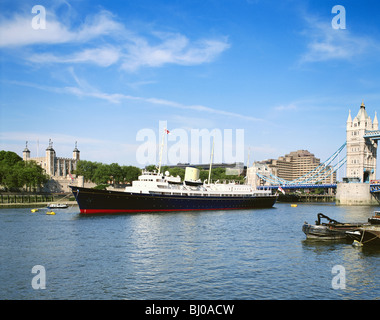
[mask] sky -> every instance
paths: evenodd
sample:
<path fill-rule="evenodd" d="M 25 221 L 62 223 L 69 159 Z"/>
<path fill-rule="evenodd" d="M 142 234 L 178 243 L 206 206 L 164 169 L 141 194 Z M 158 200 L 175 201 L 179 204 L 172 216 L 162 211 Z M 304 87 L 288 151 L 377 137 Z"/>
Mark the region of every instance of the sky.
<path fill-rule="evenodd" d="M 0 149 L 14 151 L 21 156 L 27 140 L 32 157 L 43 156 L 51 138 L 57 157 L 71 157 L 76 140 L 83 160 L 143 166 L 150 161 L 158 161 L 163 129 L 167 128 L 171 133 L 164 137 L 166 147 L 163 164 L 174 164 L 178 161 L 196 163 L 208 163 L 208 157 L 201 149 L 211 150 L 210 144 L 197 142 L 196 133 L 218 132 L 219 136 L 214 143 L 218 162 L 233 160 L 246 162 L 275 158 L 300 149 L 307 149 L 323 162 L 345 142 L 345 128 L 349 110 L 356 115 L 363 100 L 371 119 L 380 108 L 380 5 L 379 1 L 239 0 L 127 0 L 121 1 L 77 0 L 28 1 L 2 0 L 0 6 Z M 336 5 L 342 6 L 344 10 L 333 10 Z"/>

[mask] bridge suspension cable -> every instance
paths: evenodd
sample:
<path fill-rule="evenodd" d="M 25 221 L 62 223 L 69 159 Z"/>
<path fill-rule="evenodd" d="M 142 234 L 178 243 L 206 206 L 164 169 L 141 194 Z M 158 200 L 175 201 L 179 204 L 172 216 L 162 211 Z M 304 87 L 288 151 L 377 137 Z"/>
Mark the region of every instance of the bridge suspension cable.
<path fill-rule="evenodd" d="M 272 174 L 271 169 L 265 165 L 267 170 L 265 174 L 261 173 L 256 173 L 258 177 L 273 185 L 294 185 L 315 184 L 324 181 L 340 169 L 346 162 L 346 155 L 341 159 L 338 157 L 344 148 L 346 147 L 346 143 L 345 143 L 337 149 L 328 159 L 306 174 L 300 177 L 290 181 L 279 177 Z M 338 161 L 334 164 L 332 164 L 337 157 Z"/>

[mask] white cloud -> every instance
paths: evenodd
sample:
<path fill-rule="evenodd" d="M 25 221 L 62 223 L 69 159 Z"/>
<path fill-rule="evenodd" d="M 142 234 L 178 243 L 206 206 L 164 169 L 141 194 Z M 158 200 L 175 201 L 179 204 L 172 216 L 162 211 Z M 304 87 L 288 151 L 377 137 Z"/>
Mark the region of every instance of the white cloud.
<path fill-rule="evenodd" d="M 150 45 L 147 39 L 141 37 L 135 38 L 133 43 L 126 46 L 126 53 L 123 60 L 122 67 L 125 70 L 130 71 L 134 71 L 139 68 L 144 66 L 153 67 L 158 67 L 170 63 L 182 65 L 194 65 L 212 61 L 215 57 L 230 47 L 226 39 L 220 40 L 202 40 L 194 42 L 190 42 L 188 38 L 183 35 L 175 33 L 165 33 L 164 37 L 161 33 L 153 33 L 157 36 L 158 34 L 161 41 L 158 45 Z"/>
<path fill-rule="evenodd" d="M 15 15 L 12 19 L 2 20 L 0 27 L 0 47 L 19 47 L 40 44 L 56 44 L 88 41 L 102 35 L 108 35 L 123 29 L 122 25 L 112 19 L 112 14 L 107 11 L 102 11 L 95 15 L 88 17 L 85 22 L 76 30 L 70 30 L 67 25 L 62 24 L 53 12 L 47 12 L 46 19 L 46 29 L 34 29 L 32 26 L 32 15 L 25 16 L 19 15 Z"/>
<path fill-rule="evenodd" d="M 333 29 L 330 22 L 322 22 L 313 17 L 305 16 L 305 19 L 309 27 L 302 32 L 308 39 L 307 50 L 301 57 L 300 64 L 313 62 L 333 60 L 350 60 L 372 50 L 380 51 L 380 44 L 368 36 L 358 35 L 353 35 L 349 29 Z"/>
<path fill-rule="evenodd" d="M 147 98 L 128 95 L 117 93 L 112 94 L 101 92 L 97 90 L 84 90 L 78 87 L 66 87 L 64 91 L 80 97 L 84 96 L 106 100 L 111 103 L 120 103 L 124 100 L 131 100 L 145 102 L 149 103 L 153 105 L 160 105 L 173 108 L 186 110 L 190 110 L 199 112 L 203 112 L 222 115 L 228 117 L 233 117 L 255 122 L 260 122 L 265 121 L 261 119 L 233 112 L 221 110 L 200 105 L 187 105 L 173 101 L 163 99 L 155 98 Z M 57 91 L 56 89 L 53 91 Z"/>
<path fill-rule="evenodd" d="M 106 67 L 121 61 L 121 69 L 128 71 L 135 71 L 141 67 L 159 67 L 165 64 L 194 65 L 210 62 L 218 55 L 229 47 L 228 42 L 213 40 L 207 40 L 191 43 L 184 35 L 174 35 L 172 39 L 164 40 L 161 44 L 154 46 L 150 45 L 146 39 L 142 38 L 132 44 L 118 46 L 114 45 L 108 45 L 103 47 L 86 49 L 82 51 L 73 53 L 66 55 L 58 55 L 50 53 L 33 54 L 26 59 L 35 63 L 64 63 L 68 64 L 79 63 L 91 63 L 99 66 Z"/>
<path fill-rule="evenodd" d="M 40 63 L 92 63 L 103 67 L 107 67 L 117 62 L 120 57 L 120 53 L 118 49 L 114 47 L 108 46 L 106 47 L 97 48 L 91 49 L 84 49 L 83 51 L 64 56 L 58 56 L 50 53 L 36 54 L 32 55 L 28 58 L 31 62 Z"/>
<path fill-rule="evenodd" d="M 110 12 L 103 10 L 96 14 L 87 17 L 84 22 L 77 27 L 70 27 L 70 23 L 62 23 L 54 12 L 47 12 L 46 19 L 46 29 L 39 29 L 35 30 L 32 26 L 32 15 L 15 15 L 9 19 L 3 19 L 0 23 L 0 48 L 18 48 L 28 46 L 28 55 L 24 54 L 24 59 L 36 63 L 64 63 L 68 64 L 89 63 L 104 67 L 120 62 L 122 71 L 135 71 L 142 67 L 160 67 L 166 64 L 193 65 L 211 62 L 230 46 L 226 38 L 218 39 L 203 39 L 191 41 L 184 35 L 177 33 L 169 33 L 153 31 L 147 36 L 142 36 L 126 29 Z M 53 45 L 66 44 L 64 48 L 57 53 L 60 48 Z M 41 52 L 40 44 L 48 45 Z"/>
<path fill-rule="evenodd" d="M 263 122 L 265 120 L 230 111 L 221 110 L 201 105 L 187 105 L 173 101 L 159 98 L 150 98 L 127 95 L 122 93 L 108 93 L 98 90 L 90 85 L 85 81 L 78 78 L 72 70 L 71 72 L 77 85 L 78 86 L 69 86 L 61 88 L 43 85 L 39 85 L 34 83 L 15 81 L 9 81 L 16 85 L 31 87 L 41 90 L 64 94 L 71 94 L 80 97 L 87 97 L 105 100 L 111 103 L 118 104 L 126 100 L 140 101 L 154 105 L 159 105 L 178 109 L 195 111 L 200 112 L 204 112 L 212 114 L 218 114 L 223 116 L 237 118 L 255 122 Z"/>
<path fill-rule="evenodd" d="M 44 43 L 62 43 L 67 41 L 72 38 L 71 33 L 63 26 L 58 22 L 52 19 L 49 23 L 48 28 L 36 30 L 32 28 L 30 17 L 24 17 L 19 15 L 10 20 L 2 21 L 0 28 L 0 47 L 13 47 Z"/>
<path fill-rule="evenodd" d="M 293 103 L 286 105 L 280 105 L 275 107 L 274 109 L 277 111 L 287 111 L 296 110 L 297 108 L 297 106 Z"/>
<path fill-rule="evenodd" d="M 87 41 L 90 39 L 96 38 L 102 35 L 112 35 L 116 32 L 120 33 L 126 31 L 123 25 L 115 20 L 114 16 L 110 11 L 102 10 L 98 14 L 91 16 L 87 17 L 84 24 L 80 27 L 75 38 L 79 41 Z"/>

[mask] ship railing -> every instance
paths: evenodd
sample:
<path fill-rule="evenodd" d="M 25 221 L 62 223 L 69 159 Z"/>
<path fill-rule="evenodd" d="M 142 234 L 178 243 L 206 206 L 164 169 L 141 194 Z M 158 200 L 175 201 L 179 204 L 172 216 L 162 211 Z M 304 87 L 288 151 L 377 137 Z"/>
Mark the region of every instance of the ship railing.
<path fill-rule="evenodd" d="M 210 180 L 210 183 L 207 182 L 207 178 L 204 182 L 204 184 L 232 184 L 241 185 L 242 183 L 240 181 L 236 180 L 231 180 L 225 179 L 221 180 L 217 179 L 219 180 Z"/>

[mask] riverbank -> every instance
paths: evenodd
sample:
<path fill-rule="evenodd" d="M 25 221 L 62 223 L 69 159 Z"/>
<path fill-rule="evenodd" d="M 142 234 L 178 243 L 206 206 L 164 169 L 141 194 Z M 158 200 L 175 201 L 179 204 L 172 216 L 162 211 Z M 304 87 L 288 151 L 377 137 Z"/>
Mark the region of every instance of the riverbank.
<path fill-rule="evenodd" d="M 61 203 L 59 202 L 67 203 L 71 203 L 76 204 L 75 198 L 71 193 L 65 194 L 43 194 L 45 193 L 40 194 L 36 193 L 37 194 L 31 193 L 0 193 L 0 208 L 12 208 L 35 207 L 43 207 L 50 203 Z"/>
<path fill-rule="evenodd" d="M 45 202 L 25 203 L 0 203 L 0 209 L 13 208 L 46 208 L 48 204 L 57 202 L 55 201 L 51 201 L 49 202 Z M 61 203 L 64 203 L 68 205 L 69 206 L 78 206 L 77 202 L 75 201 L 64 201 Z"/>
<path fill-rule="evenodd" d="M 287 195 L 289 194 L 285 195 L 279 195 L 278 202 L 329 202 L 335 202 L 336 200 L 335 195 L 328 195 L 308 194 L 304 194 L 300 195 L 294 194 Z"/>

